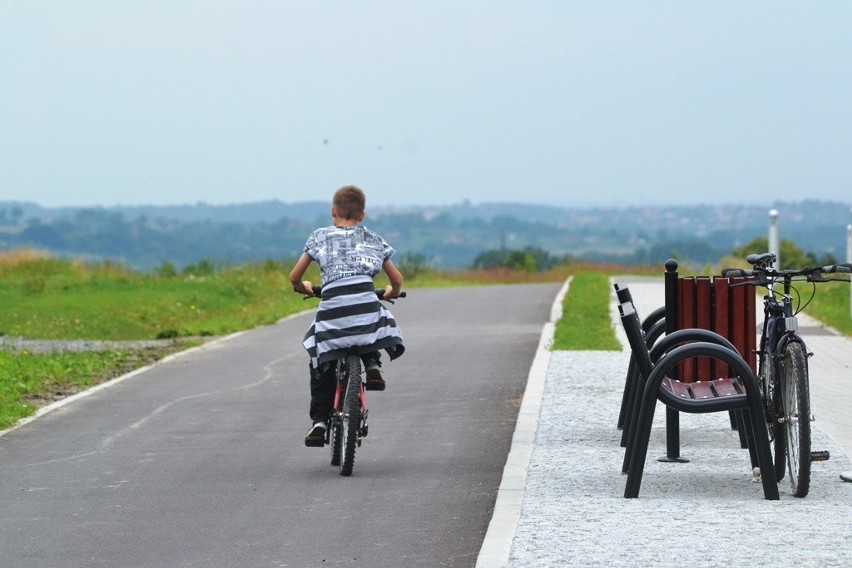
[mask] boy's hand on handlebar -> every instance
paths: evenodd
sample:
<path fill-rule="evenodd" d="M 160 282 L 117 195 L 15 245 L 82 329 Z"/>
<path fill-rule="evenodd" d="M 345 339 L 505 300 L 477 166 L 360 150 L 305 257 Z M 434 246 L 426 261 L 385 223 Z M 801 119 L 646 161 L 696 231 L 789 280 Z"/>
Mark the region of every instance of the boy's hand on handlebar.
<path fill-rule="evenodd" d="M 300 286 L 294 286 L 294 291 L 303 295 L 310 296 L 314 294 L 312 285 L 311 281 L 304 280 L 300 282 Z"/>
<path fill-rule="evenodd" d="M 382 296 L 382 300 L 390 301 L 399 297 L 399 294 L 393 295 L 393 286 L 387 285 Z"/>

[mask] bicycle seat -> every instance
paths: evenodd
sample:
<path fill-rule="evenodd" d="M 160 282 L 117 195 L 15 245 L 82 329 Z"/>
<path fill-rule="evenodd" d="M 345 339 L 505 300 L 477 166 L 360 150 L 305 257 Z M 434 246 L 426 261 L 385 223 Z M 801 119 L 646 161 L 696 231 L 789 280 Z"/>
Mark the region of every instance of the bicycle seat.
<path fill-rule="evenodd" d="M 776 262 L 776 256 L 772 253 L 763 253 L 761 254 L 752 254 L 748 255 L 746 259 L 749 264 L 756 266 L 768 264 Z"/>

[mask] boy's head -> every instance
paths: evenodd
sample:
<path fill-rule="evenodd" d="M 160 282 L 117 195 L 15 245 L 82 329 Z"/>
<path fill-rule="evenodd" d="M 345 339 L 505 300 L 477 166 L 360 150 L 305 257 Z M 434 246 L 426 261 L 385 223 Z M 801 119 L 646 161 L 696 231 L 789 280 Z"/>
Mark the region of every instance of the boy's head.
<path fill-rule="evenodd" d="M 338 217 L 352 221 L 361 221 L 363 217 L 366 203 L 366 198 L 364 192 L 353 184 L 339 188 L 335 193 L 333 199 L 333 207 L 336 211 Z"/>

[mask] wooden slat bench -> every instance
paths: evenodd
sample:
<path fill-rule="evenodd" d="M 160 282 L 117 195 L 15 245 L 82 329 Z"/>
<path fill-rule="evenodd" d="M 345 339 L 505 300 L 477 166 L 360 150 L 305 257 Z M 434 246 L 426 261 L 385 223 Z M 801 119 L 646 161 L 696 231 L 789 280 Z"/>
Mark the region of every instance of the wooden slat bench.
<path fill-rule="evenodd" d="M 665 324 L 664 318 L 654 323 L 646 332 L 644 324 L 640 330 L 645 348 L 649 350 L 651 363 L 654 364 L 669 351 L 681 345 L 697 342 L 713 343 L 724 347 L 737 355 L 737 350 L 729 340 L 710 330 L 695 328 L 690 328 L 677 330 L 668 335 L 661 336 L 659 327 Z M 662 379 L 662 385 L 672 396 L 682 399 L 713 404 L 725 397 L 744 393 L 744 387 L 736 377 L 730 378 L 707 376 L 705 381 L 695 381 L 686 383 L 673 379 L 674 373 Z M 635 426 L 646 384 L 639 367 L 637 354 L 632 349 L 628 373 L 631 382 L 625 392 L 629 392 L 625 424 L 622 434 L 621 447 L 632 447 L 636 436 Z M 619 299 L 625 300 L 621 304 L 629 304 L 635 312 L 627 285 L 619 284 L 617 287 Z M 629 469 L 630 451 L 625 451 L 622 472 L 627 473 Z M 748 447 L 745 440 L 745 428 L 740 428 L 742 447 Z M 670 430 L 667 434 L 667 445 L 670 437 L 678 438 L 679 432 Z M 757 465 L 756 454 L 750 453 L 753 465 Z M 672 461 L 665 458 L 661 458 L 665 461 Z"/>
<path fill-rule="evenodd" d="M 757 377 L 747 363 L 730 345 L 698 340 L 687 340 L 681 344 L 677 334 L 683 336 L 695 332 L 695 336 L 720 337 L 710 330 L 682 330 L 663 338 L 649 351 L 645 341 L 639 320 L 631 301 L 619 306 L 622 321 L 641 380 L 642 387 L 635 422 L 629 425 L 631 434 L 625 453 L 625 464 L 628 476 L 624 497 L 638 498 L 656 404 L 658 400 L 677 412 L 702 413 L 729 411 L 741 412 L 744 417 L 744 426 L 752 463 L 759 466 L 765 499 L 777 500 L 779 496 Z M 683 382 L 671 377 L 671 373 L 684 362 L 695 357 L 702 357 L 731 371 L 729 377 L 704 381 Z M 659 349 L 657 361 L 653 360 L 653 349 Z"/>

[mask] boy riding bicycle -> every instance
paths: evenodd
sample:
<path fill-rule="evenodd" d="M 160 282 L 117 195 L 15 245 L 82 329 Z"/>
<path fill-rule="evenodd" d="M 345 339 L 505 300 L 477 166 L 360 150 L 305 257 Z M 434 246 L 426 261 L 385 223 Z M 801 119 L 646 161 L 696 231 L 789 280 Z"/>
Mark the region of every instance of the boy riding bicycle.
<path fill-rule="evenodd" d="M 372 278 L 383 269 L 389 280 L 381 299 L 391 300 L 399 297 L 403 281 L 402 275 L 391 260 L 395 251 L 382 237 L 360 224 L 365 216 L 366 195 L 359 188 L 350 185 L 340 188 L 334 195 L 331 213 L 334 224 L 314 230 L 307 239 L 304 250 L 289 276 L 295 292 L 307 295 L 313 295 L 312 282 L 302 279 L 311 262 L 316 261 L 321 269 L 322 295 L 315 319 L 305 336 L 303 343 L 311 358 L 311 393 L 310 416 L 313 424 L 305 436 L 305 446 L 324 446 L 336 385 L 334 362 L 354 348 L 360 353 L 367 375 L 366 386 L 367 390 L 384 390 L 385 383 L 380 370 L 380 349 L 385 349 L 392 361 L 404 352 L 401 333 L 394 318 L 377 297 Z"/>

